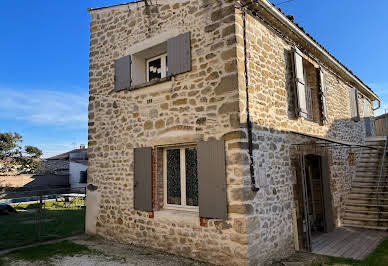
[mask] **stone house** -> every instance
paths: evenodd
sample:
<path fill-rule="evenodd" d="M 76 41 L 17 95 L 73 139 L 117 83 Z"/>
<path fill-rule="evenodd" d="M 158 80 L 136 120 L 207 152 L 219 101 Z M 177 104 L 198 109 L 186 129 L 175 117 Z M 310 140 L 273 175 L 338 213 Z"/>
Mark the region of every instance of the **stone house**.
<path fill-rule="evenodd" d="M 107 7 L 90 9 L 89 135 L 88 152 L 89 156 L 86 231 L 112 240 L 150 247 L 212 263 L 230 265 L 261 265 L 292 254 L 296 248 L 309 250 L 310 241 L 307 227 L 327 232 L 341 226 L 346 200 L 366 136 L 374 135 L 373 102 L 380 100 L 372 90 L 291 19 L 266 0 L 253 1 L 213 0 L 147 0 Z M 311 192 L 316 184 L 319 191 L 313 217 L 303 202 L 306 176 L 310 177 Z M 310 215 L 314 221 L 307 222 Z"/>

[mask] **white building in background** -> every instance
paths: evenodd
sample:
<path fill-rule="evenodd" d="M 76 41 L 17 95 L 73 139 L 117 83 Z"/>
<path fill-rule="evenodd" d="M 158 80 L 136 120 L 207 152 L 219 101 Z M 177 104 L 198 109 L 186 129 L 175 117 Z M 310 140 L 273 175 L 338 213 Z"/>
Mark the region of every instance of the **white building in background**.
<path fill-rule="evenodd" d="M 69 182 L 72 189 L 81 188 L 87 187 L 86 186 L 87 182 L 87 178 L 88 160 L 87 148 L 83 147 L 80 147 L 82 148 L 72 151 L 69 155 Z"/>

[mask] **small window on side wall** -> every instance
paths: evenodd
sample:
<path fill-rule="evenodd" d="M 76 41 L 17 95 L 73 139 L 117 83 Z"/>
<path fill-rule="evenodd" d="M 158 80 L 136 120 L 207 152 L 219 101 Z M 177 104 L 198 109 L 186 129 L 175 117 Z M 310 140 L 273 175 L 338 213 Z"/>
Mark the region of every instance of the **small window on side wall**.
<path fill-rule="evenodd" d="M 83 171 L 80 171 L 80 179 L 79 183 L 83 184 L 86 183 L 87 183 L 87 170 Z"/>
<path fill-rule="evenodd" d="M 147 82 L 158 79 L 164 78 L 168 76 L 168 63 L 167 54 L 162 54 L 164 55 L 157 56 L 147 60 L 146 64 L 147 72 Z"/>

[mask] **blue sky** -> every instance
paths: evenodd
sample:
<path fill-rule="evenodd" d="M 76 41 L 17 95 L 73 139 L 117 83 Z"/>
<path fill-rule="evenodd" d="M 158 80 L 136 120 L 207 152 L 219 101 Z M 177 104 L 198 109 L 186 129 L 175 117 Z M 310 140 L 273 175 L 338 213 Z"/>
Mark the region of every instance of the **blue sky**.
<path fill-rule="evenodd" d="M 15 131 L 22 134 L 24 138 L 24 145 L 31 144 L 43 149 L 45 157 L 60 153 L 87 143 L 88 68 L 89 20 L 88 7 L 97 7 L 126 2 L 117 0 L 106 1 L 96 0 L 3 0 L 0 21 L 1 40 L 0 45 L 1 54 L 0 73 L 0 132 Z M 279 6 L 288 14 L 294 14 L 296 22 L 300 23 L 306 30 L 380 95 L 388 109 L 388 18 L 386 14 L 388 7 L 388 0 L 375 0 L 372 5 L 369 1 L 355 0 L 328 0 L 324 1 L 312 0 L 295 0 Z M 278 4 L 284 0 L 272 1 Z"/>

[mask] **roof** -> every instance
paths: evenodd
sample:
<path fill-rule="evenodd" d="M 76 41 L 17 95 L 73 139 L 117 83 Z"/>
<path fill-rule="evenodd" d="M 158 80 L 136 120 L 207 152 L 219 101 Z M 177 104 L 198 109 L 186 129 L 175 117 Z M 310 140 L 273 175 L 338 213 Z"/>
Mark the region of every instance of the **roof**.
<path fill-rule="evenodd" d="M 58 155 L 48 158 L 45 159 L 48 160 L 69 160 L 70 154 L 71 153 L 81 153 L 86 152 L 89 150 L 86 148 L 82 149 L 75 149 Z"/>
<path fill-rule="evenodd" d="M 381 119 L 386 118 L 388 119 L 388 112 L 387 114 L 383 114 L 376 117 L 374 118 L 377 120 Z"/>
<path fill-rule="evenodd" d="M 83 166 L 88 166 L 88 160 L 72 160 L 69 162 L 74 162 L 75 163 L 85 165 Z"/>
<path fill-rule="evenodd" d="M 292 23 L 295 26 L 304 34 L 303 38 L 310 40 L 322 50 L 324 55 L 325 55 L 332 59 L 344 69 L 347 74 L 351 76 L 355 80 L 356 80 L 358 84 L 370 94 L 371 98 L 380 102 L 380 98 L 375 94 L 371 88 L 367 85 L 355 74 L 348 68 L 338 59 L 334 56 L 321 44 L 307 32 L 306 32 L 304 28 L 294 21 L 294 17 L 291 15 L 286 15 L 281 9 L 276 7 L 276 5 L 268 0 L 236 0 L 236 2 L 240 2 L 243 6 L 248 8 L 254 11 L 258 11 L 252 8 L 251 5 L 255 4 L 256 5 L 260 4 L 261 5 L 265 5 L 265 3 L 269 4 L 273 10 L 277 10 L 282 16 L 282 19 Z M 138 1 L 129 2 L 116 5 L 99 7 L 97 8 L 89 8 L 88 11 L 92 11 L 101 9 L 114 7 L 137 3 L 144 2 L 144 0 L 136 0 Z"/>
<path fill-rule="evenodd" d="M 144 0 L 138 0 L 136 1 L 128 2 L 114 5 L 106 6 L 98 7 L 94 8 L 90 8 L 86 9 L 90 12 L 91 11 L 103 9 L 108 8 L 114 7 L 127 5 L 129 4 L 133 4 L 141 2 L 144 2 Z"/>

